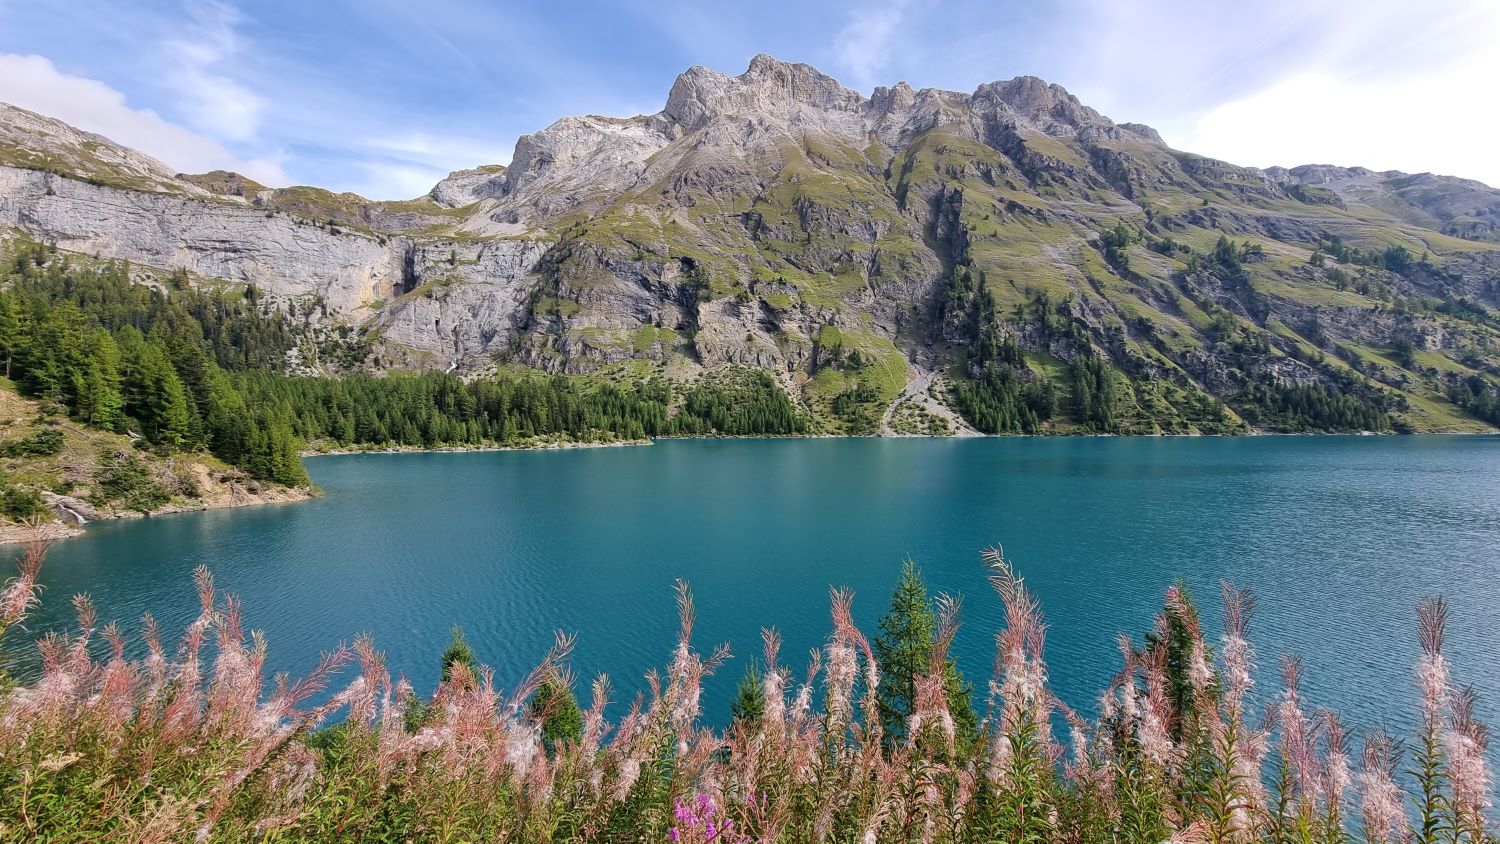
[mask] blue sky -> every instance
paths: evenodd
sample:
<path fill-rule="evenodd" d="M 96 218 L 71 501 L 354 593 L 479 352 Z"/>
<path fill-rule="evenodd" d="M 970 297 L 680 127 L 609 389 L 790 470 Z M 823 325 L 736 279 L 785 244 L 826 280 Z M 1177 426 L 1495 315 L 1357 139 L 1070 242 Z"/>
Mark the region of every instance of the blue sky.
<path fill-rule="evenodd" d="M 756 52 L 811 63 L 861 91 L 898 81 L 968 91 L 983 82 L 1030 73 L 1060 84 L 1115 120 L 1149 123 L 1176 147 L 1256 166 L 1321 162 L 1463 175 L 1500 185 L 1499 124 L 1493 104 L 1500 65 L 1500 4 L 1483 0 L 1321 2 L 1282 0 L 1132 3 L 1115 0 L 854 0 L 717 4 L 679 0 L 552 3 L 487 3 L 476 0 L 216 0 L 0 0 L 0 100 L 37 110 L 151 153 L 181 170 L 236 169 L 274 185 L 313 184 L 384 199 L 419 195 L 450 169 L 508 161 L 516 138 L 567 114 L 626 115 L 658 111 L 676 74 L 694 63 L 738 74 Z"/>

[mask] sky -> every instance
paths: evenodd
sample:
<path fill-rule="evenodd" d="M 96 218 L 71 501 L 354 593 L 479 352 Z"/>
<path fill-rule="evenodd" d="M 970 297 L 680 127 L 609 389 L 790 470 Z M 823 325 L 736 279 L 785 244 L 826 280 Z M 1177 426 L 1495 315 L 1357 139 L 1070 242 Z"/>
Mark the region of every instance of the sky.
<path fill-rule="evenodd" d="M 546 3 L 421 0 L 0 0 L 0 100 L 62 119 L 153 155 L 184 173 L 230 168 L 273 186 L 310 184 L 384 200 L 420 196 L 450 170 L 509 161 L 516 138 L 570 114 L 632 115 L 659 111 L 676 74 L 695 64 L 738 75 L 757 52 L 814 65 L 867 95 L 875 85 L 905 82 L 968 92 L 984 82 L 1030 74 L 1058 83 L 1115 121 L 1151 124 L 1174 147 L 1250 166 L 1326 163 L 1464 176 L 1500 186 L 1500 110 L 1494 107 L 1500 75 L 1500 3 L 1493 0 L 1162 0 L 1150 3 L 1109 0 L 773 0 L 731 5 L 688 0 Z"/>

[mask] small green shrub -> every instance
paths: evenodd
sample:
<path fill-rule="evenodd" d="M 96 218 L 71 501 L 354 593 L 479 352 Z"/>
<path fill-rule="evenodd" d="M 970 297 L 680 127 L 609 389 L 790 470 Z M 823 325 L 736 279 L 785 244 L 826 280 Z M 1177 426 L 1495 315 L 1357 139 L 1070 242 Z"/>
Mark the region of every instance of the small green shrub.
<path fill-rule="evenodd" d="M 64 443 L 64 435 L 61 429 L 47 426 L 28 437 L 7 442 L 0 446 L 0 456 L 9 457 L 40 457 L 55 456 L 62 451 Z"/>
<path fill-rule="evenodd" d="M 40 493 L 34 489 L 6 486 L 0 493 L 0 514 L 11 521 L 19 522 L 31 519 L 49 518 L 52 512 L 44 503 Z"/>
<path fill-rule="evenodd" d="M 97 489 L 93 497 L 96 504 L 105 506 L 116 505 L 143 513 L 148 513 L 166 504 L 171 497 L 167 490 L 151 478 L 142 462 L 131 454 L 111 457 L 109 464 L 101 468 L 96 476 Z"/>

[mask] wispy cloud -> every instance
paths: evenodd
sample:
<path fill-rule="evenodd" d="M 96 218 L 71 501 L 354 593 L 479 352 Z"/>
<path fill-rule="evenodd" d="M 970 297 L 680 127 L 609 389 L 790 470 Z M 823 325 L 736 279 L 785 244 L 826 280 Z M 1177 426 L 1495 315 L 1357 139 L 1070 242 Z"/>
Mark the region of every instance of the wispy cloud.
<path fill-rule="evenodd" d="M 184 30 L 162 44 L 163 51 L 175 60 L 167 82 L 179 91 L 181 106 L 196 128 L 230 140 L 248 140 L 256 136 L 265 104 L 263 98 L 225 73 L 225 68 L 240 58 L 242 42 L 235 28 L 246 20 L 238 9 L 226 3 L 212 1 L 192 4 L 186 8 L 190 22 Z"/>
<path fill-rule="evenodd" d="M 510 150 L 488 142 L 467 138 L 428 134 L 421 131 L 395 136 L 377 136 L 364 142 L 370 149 L 409 158 L 413 160 L 430 162 L 435 166 L 445 166 L 454 169 L 492 163 L 502 163 L 508 159 Z"/>
<path fill-rule="evenodd" d="M 200 172 L 217 169 L 235 170 L 269 185 L 283 185 L 290 181 L 277 157 L 269 156 L 246 159 L 238 157 L 216 141 L 164 119 L 152 110 L 130 108 L 125 95 L 100 81 L 63 73 L 48 58 L 32 55 L 0 54 L 0 100 L 62 120 L 81 129 L 99 134 L 155 157 L 182 172 Z"/>
<path fill-rule="evenodd" d="M 454 170 L 470 168 L 482 164 L 509 162 L 510 150 L 482 141 L 468 138 L 434 135 L 417 132 L 403 135 L 374 137 L 360 143 L 363 152 L 362 175 L 354 183 L 353 190 L 365 196 L 379 199 L 410 198 L 426 193 L 438 181 Z"/>
<path fill-rule="evenodd" d="M 904 18 L 912 4 L 912 0 L 888 0 L 855 10 L 850 16 L 849 22 L 835 37 L 835 54 L 841 70 L 848 76 L 848 81 L 865 90 L 881 81 L 880 74 L 889 66 L 891 55 L 896 48 L 895 40 Z"/>

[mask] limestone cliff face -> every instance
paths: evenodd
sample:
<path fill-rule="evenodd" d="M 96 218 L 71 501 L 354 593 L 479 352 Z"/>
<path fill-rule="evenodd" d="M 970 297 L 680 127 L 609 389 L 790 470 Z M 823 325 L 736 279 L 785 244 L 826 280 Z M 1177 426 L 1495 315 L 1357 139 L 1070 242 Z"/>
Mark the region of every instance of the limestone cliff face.
<path fill-rule="evenodd" d="M 758 56 L 737 77 L 695 66 L 678 77 L 659 113 L 628 118 L 567 117 L 518 141 L 511 163 L 454 172 L 421 199 L 384 203 L 305 187 L 270 189 L 229 172 L 187 177 L 135 152 L 31 112 L 0 106 L 0 228 L 82 252 L 257 286 L 275 301 L 318 300 L 320 318 L 373 331 L 384 364 L 477 371 L 499 359 L 574 373 L 634 359 L 692 369 L 739 362 L 774 369 L 816 408 L 845 391 L 891 403 L 913 371 L 972 367 L 971 351 L 1000 337 L 1017 338 L 1043 369 L 1098 354 L 1130 374 L 1228 398 L 1255 382 L 1329 383 L 1343 377 L 1316 356 L 1343 360 L 1352 377 L 1415 407 L 1495 364 L 1500 253 L 1493 245 L 1500 192 L 1463 179 L 1318 166 L 1260 171 L 1173 150 L 1149 126 L 1111 121 L 1058 86 L 1027 76 L 960 93 L 898 84 L 863 95 L 810 66 Z M 1411 342 L 1438 355 L 1422 370 L 1380 371 L 1379 350 Z M 1223 236 L 1243 259 L 1215 251 Z M 1329 261 L 1325 246 L 1355 249 Z"/>
<path fill-rule="evenodd" d="M 420 353 L 417 365 L 471 368 L 482 368 L 507 351 L 519 328 L 518 320 L 528 312 L 527 305 L 536 285 L 530 276 L 546 249 L 534 240 L 508 239 L 474 243 L 405 245 L 404 267 L 407 289 L 377 311 L 371 322 L 386 342 Z"/>
<path fill-rule="evenodd" d="M 69 250 L 118 258 L 158 268 L 184 268 L 199 276 L 252 283 L 274 296 L 321 296 L 334 310 L 349 311 L 375 298 L 387 295 L 401 280 L 401 245 L 352 232 L 335 233 L 302 218 L 176 194 L 117 190 L 38 171 L 0 167 L 0 226 L 18 228 L 29 236 Z"/>

